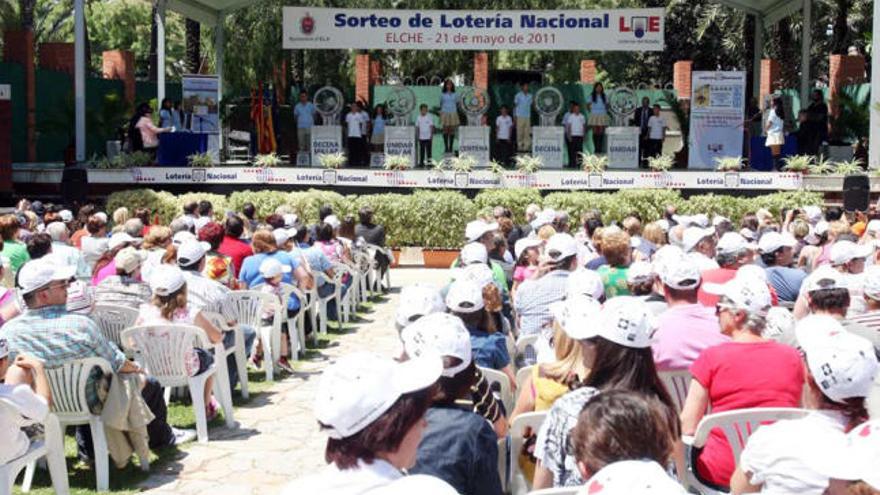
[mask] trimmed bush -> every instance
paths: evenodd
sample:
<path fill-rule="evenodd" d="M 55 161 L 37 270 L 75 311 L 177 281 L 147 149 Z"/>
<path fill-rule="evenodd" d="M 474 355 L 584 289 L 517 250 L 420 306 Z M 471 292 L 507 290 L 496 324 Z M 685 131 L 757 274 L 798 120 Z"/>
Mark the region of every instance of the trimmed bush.
<path fill-rule="evenodd" d="M 518 188 L 514 189 L 490 189 L 484 190 L 477 194 L 473 201 L 481 214 L 492 215 L 492 209 L 496 206 L 505 206 L 512 211 L 514 223 L 519 224 L 525 222 L 525 210 L 529 204 L 533 203 L 541 206 L 543 202 L 542 196 L 538 190 L 525 188 Z"/>

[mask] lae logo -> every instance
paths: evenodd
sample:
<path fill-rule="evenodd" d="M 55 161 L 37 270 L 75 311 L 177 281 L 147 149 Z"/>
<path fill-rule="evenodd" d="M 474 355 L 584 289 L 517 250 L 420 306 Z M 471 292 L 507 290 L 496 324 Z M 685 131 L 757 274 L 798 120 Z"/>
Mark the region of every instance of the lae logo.
<path fill-rule="evenodd" d="M 619 31 L 628 33 L 631 32 L 636 38 L 640 39 L 644 37 L 646 33 L 660 33 L 660 16 L 633 16 L 628 19 L 625 17 L 620 17 L 619 22 Z"/>
<path fill-rule="evenodd" d="M 306 15 L 301 19 L 300 24 L 300 29 L 302 34 L 309 35 L 313 34 L 315 29 L 315 21 L 313 17 L 307 12 Z"/>

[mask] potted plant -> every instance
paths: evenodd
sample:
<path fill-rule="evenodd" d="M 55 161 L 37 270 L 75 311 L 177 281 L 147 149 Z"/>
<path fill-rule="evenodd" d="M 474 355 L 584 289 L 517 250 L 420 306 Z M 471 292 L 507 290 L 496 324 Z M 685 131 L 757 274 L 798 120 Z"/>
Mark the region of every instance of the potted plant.
<path fill-rule="evenodd" d="M 866 175 L 866 173 L 862 159 L 854 159 L 849 161 L 837 162 L 835 165 L 835 173 L 846 176 L 851 175 Z"/>
<path fill-rule="evenodd" d="M 457 173 L 469 173 L 477 166 L 477 159 L 470 155 L 465 154 L 450 158 L 450 168 Z"/>
<path fill-rule="evenodd" d="M 743 161 L 742 157 L 720 157 L 716 158 L 716 170 L 720 172 L 737 172 L 741 170 L 743 166 Z"/>
<path fill-rule="evenodd" d="M 342 167 L 346 163 L 347 159 L 345 155 L 341 152 L 335 153 L 318 155 L 319 164 L 323 167 L 327 169 L 337 169 Z"/>
<path fill-rule="evenodd" d="M 815 159 L 812 155 L 791 155 L 783 159 L 784 166 L 783 166 L 782 170 L 788 172 L 792 172 L 804 174 L 808 174 L 814 171 Z"/>
<path fill-rule="evenodd" d="M 540 156 L 526 155 L 517 155 L 515 158 L 515 163 L 518 171 L 523 174 L 530 175 L 540 170 L 543 166 L 543 160 Z"/>
<path fill-rule="evenodd" d="M 607 155 L 588 154 L 583 152 L 579 153 L 582 162 L 583 170 L 591 174 L 601 174 L 606 170 L 609 162 Z"/>
<path fill-rule="evenodd" d="M 670 170 L 675 164 L 675 160 L 672 155 L 664 154 L 648 158 L 648 167 L 652 170 L 656 172 L 666 172 Z"/>
<path fill-rule="evenodd" d="M 202 153 L 197 153 L 189 156 L 188 159 L 190 166 L 196 168 L 202 168 L 213 167 L 214 165 L 213 159 L 209 153 L 204 152 Z"/>
<path fill-rule="evenodd" d="M 505 169 L 501 163 L 496 160 L 491 160 L 488 165 L 488 168 L 490 172 L 499 177 L 503 176 Z"/>
<path fill-rule="evenodd" d="M 401 171 L 410 169 L 412 165 L 410 156 L 406 155 L 385 155 L 384 166 L 385 170 L 392 170 Z"/>
<path fill-rule="evenodd" d="M 271 168 L 280 166 L 282 160 L 278 157 L 276 153 L 272 152 L 267 154 L 258 154 L 254 159 L 252 165 L 258 168 Z"/>

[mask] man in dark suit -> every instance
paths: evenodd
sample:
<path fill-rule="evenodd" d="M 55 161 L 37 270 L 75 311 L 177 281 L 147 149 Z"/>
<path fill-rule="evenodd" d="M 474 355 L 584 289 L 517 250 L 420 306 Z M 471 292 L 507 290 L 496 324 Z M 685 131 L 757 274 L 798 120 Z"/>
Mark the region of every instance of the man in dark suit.
<path fill-rule="evenodd" d="M 650 104 L 650 99 L 647 97 L 643 97 L 641 106 L 636 108 L 634 116 L 630 123 L 631 126 L 635 126 L 640 127 L 639 144 L 640 167 L 647 167 L 648 147 L 648 122 L 652 114 L 652 110 Z"/>

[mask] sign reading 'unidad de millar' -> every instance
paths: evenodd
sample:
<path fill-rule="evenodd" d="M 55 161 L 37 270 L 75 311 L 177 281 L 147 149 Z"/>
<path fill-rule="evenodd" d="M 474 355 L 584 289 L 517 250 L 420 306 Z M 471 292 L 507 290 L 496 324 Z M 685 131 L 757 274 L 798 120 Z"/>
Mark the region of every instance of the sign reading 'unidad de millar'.
<path fill-rule="evenodd" d="M 664 12 L 662 8 L 637 9 L 521 11 L 393 10 L 283 7 L 283 49 L 433 49 L 496 50 L 557 50 L 662 51 L 664 47 Z"/>

